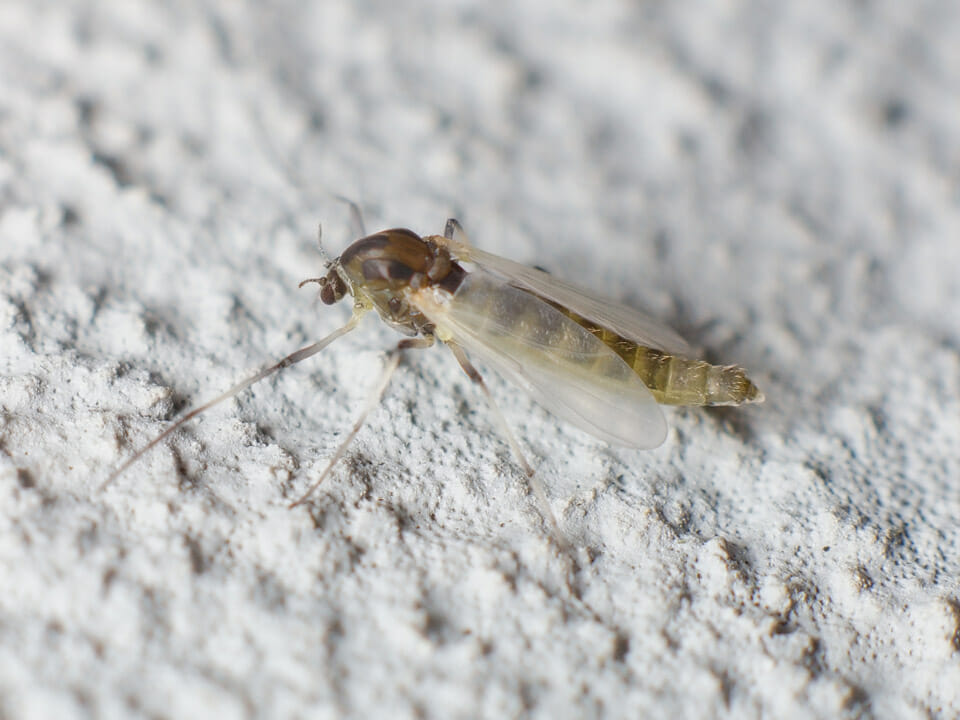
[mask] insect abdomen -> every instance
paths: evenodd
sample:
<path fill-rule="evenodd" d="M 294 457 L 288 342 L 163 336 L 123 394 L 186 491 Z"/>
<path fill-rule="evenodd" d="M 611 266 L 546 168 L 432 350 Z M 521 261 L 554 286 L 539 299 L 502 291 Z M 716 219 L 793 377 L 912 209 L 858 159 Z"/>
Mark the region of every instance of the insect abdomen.
<path fill-rule="evenodd" d="M 561 307 L 562 312 L 592 333 L 613 350 L 640 376 L 659 404 L 698 406 L 737 405 L 763 401 L 763 395 L 739 366 L 716 366 L 705 361 L 669 354 L 659 350 L 638 345 Z"/>
<path fill-rule="evenodd" d="M 611 346 L 643 380 L 659 403 L 664 404 L 696 406 L 713 405 L 736 405 L 763 400 L 758 388 L 747 377 L 744 370 L 736 365 L 716 366 L 704 361 L 669 355 L 660 351 L 621 341 L 618 346 Z"/>

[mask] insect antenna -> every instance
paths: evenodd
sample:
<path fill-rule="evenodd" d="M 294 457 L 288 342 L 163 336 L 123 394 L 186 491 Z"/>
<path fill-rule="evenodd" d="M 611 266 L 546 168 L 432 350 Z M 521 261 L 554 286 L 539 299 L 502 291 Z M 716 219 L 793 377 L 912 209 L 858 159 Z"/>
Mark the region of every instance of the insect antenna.
<path fill-rule="evenodd" d="M 335 199 L 348 205 L 350 210 L 351 224 L 351 230 L 357 239 L 367 235 L 361 209 L 356 202 L 342 195 L 336 194 L 328 191 Z M 323 246 L 322 224 L 318 224 L 317 237 L 317 243 L 322 257 L 328 268 L 331 263 L 331 261 Z"/>
<path fill-rule="evenodd" d="M 282 153 L 265 125 L 262 109 L 258 106 L 252 106 L 251 115 L 257 132 L 260 136 L 262 147 L 267 157 L 286 178 L 288 182 L 298 190 L 297 196 L 315 197 L 319 192 L 348 205 L 350 209 L 352 230 L 358 238 L 366 236 L 361 210 L 355 202 L 333 190 L 325 183 L 306 178 L 298 165 Z M 320 250 L 325 262 L 329 264 L 330 260 L 320 243 Z M 318 231 L 318 244 L 321 238 Z"/>
<path fill-rule="evenodd" d="M 355 310 L 353 316 L 345 325 L 319 341 L 306 346 L 287 356 L 278 362 L 261 370 L 254 375 L 238 383 L 222 394 L 189 412 L 139 450 L 111 474 L 100 486 L 100 491 L 105 490 L 112 482 L 150 450 L 160 443 L 188 421 L 226 400 L 230 399 L 266 377 L 285 368 L 302 361 L 318 353 L 337 339 L 354 329 L 363 315 L 363 311 Z"/>
<path fill-rule="evenodd" d="M 322 223 L 318 223 L 317 230 L 317 243 L 320 254 L 326 269 L 332 265 L 332 260 L 325 250 L 323 243 L 323 230 Z M 301 283 L 301 288 L 303 283 Z"/>
<path fill-rule="evenodd" d="M 358 239 L 367 235 L 361 209 L 356 202 L 342 195 L 336 194 L 332 197 L 347 204 L 350 210 L 352 229 Z"/>

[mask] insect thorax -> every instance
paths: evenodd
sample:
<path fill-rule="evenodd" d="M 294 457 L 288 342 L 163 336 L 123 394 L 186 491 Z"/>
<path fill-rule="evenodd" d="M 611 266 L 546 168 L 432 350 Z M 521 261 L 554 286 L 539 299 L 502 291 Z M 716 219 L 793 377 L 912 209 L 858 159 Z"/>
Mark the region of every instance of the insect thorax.
<path fill-rule="evenodd" d="M 356 241 L 344 251 L 331 270 L 355 298 L 359 302 L 371 305 L 386 323 L 404 335 L 432 334 L 434 326 L 409 301 L 409 294 L 425 287 L 439 287 L 451 293 L 457 289 L 467 273 L 451 256 L 448 250 L 429 239 L 425 239 L 406 229 L 384 230 Z"/>

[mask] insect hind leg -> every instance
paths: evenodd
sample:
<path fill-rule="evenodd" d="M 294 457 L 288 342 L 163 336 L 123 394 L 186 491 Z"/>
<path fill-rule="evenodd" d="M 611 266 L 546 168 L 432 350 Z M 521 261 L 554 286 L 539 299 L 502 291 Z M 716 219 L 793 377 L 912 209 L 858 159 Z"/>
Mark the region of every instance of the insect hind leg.
<path fill-rule="evenodd" d="M 528 484 L 542 517 L 546 523 L 553 539 L 561 549 L 572 557 L 570 544 L 562 533 L 550 505 L 543 485 L 536 476 L 534 470 L 525 457 L 515 437 L 481 375 L 469 360 L 462 348 L 456 342 L 446 341 L 448 345 L 464 371 L 471 380 L 481 388 L 492 410 L 501 434 L 507 441 L 516 459 L 524 471 Z"/>

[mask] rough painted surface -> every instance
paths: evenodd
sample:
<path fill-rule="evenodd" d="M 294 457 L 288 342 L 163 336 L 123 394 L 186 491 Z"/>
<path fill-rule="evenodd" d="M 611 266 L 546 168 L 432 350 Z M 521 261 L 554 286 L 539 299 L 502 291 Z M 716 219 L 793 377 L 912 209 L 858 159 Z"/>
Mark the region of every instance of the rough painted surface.
<path fill-rule="evenodd" d="M 955 2 L 511 3 L 181 3 L 4 1 L 0 13 L 0 713 L 6 717 L 136 716 L 165 717 L 589 717 L 956 717 L 960 712 L 960 50 L 960 9 Z M 320 219 L 333 253 L 350 241 L 349 215 L 330 192 L 361 202 L 369 225 L 439 233 L 448 214 L 458 216 L 479 245 L 599 289 L 671 323 L 713 360 L 745 364 L 769 401 L 745 411 L 667 411 L 672 430 L 664 447 L 647 453 L 613 450 L 557 422 L 498 380 L 491 386 L 540 471 L 563 527 L 582 549 L 576 573 L 551 544 L 480 398 L 442 348 L 415 355 L 406 363 L 347 458 L 308 507 L 286 508 L 317 472 L 350 424 L 394 337 L 372 319 L 325 353 L 210 414 L 146 457 L 102 495 L 96 487 L 114 467 L 188 405 L 339 325 L 347 310 L 321 307 L 295 283 L 322 270 L 313 235 Z"/>

